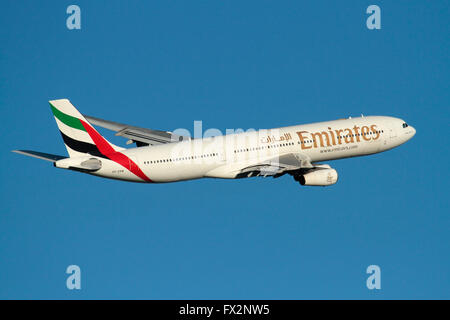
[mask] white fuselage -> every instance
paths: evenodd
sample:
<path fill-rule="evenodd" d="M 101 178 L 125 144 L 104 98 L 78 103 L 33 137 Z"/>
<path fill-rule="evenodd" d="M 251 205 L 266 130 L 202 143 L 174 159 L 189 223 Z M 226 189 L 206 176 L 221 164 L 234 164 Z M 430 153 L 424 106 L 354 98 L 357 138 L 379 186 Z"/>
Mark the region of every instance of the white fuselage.
<path fill-rule="evenodd" d="M 410 126 L 401 126 L 406 122 L 397 118 L 381 116 L 368 116 L 271 129 L 183 141 L 152 146 L 134 148 L 121 151 L 127 156 L 140 168 L 151 181 L 157 183 L 178 181 L 208 177 L 217 178 L 236 178 L 241 169 L 273 157 L 291 153 L 297 153 L 308 158 L 313 163 L 338 159 L 367 155 L 389 150 L 402 144 L 414 136 L 416 130 Z M 92 174 L 110 178 L 131 181 L 142 182 L 144 181 L 122 166 L 107 159 L 101 159 L 103 168 Z"/>

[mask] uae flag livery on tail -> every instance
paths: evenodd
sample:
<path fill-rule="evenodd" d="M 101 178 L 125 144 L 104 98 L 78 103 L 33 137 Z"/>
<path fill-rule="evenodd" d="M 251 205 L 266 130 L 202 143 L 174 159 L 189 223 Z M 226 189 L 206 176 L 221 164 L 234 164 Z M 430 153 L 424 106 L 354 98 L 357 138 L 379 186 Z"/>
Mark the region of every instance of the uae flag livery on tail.
<path fill-rule="evenodd" d="M 63 139 L 65 145 L 70 157 L 79 157 L 87 154 L 111 160 L 121 165 L 143 180 L 148 182 L 152 182 L 133 161 L 121 152 L 126 149 L 117 146 L 109 142 L 103 137 L 98 132 L 70 102 L 66 99 L 48 101 Z"/>

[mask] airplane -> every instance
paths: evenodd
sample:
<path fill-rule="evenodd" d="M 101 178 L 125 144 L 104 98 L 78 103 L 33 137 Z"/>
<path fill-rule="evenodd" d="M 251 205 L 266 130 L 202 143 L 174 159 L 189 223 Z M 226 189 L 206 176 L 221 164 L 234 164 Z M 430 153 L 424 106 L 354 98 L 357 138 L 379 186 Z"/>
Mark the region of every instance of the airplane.
<path fill-rule="evenodd" d="M 50 106 L 68 153 L 68 157 L 30 150 L 12 150 L 18 153 L 52 162 L 54 167 L 76 171 L 101 177 L 134 182 L 151 183 L 164 183 L 203 178 L 213 178 L 234 179 L 254 177 L 278 177 L 289 175 L 303 186 L 327 186 L 335 184 L 338 179 L 338 172 L 323 161 L 370 155 L 392 149 L 411 139 L 417 131 L 402 119 L 385 116 L 365 116 L 277 128 L 243 132 L 203 138 L 192 138 L 167 131 L 147 129 L 106 120 L 81 114 L 68 99 L 49 100 Z M 137 144 L 135 148 L 125 148 L 109 143 L 93 126 L 105 128 L 116 132 L 116 135 L 128 139 L 127 144 Z"/>

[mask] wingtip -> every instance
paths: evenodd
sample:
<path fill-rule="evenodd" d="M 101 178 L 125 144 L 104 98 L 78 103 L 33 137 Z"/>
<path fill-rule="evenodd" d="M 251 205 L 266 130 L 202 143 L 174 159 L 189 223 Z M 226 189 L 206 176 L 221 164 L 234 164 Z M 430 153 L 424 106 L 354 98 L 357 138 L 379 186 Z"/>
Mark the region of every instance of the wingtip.
<path fill-rule="evenodd" d="M 19 149 L 15 150 L 11 150 L 11 152 L 19 154 L 25 154 L 26 155 L 27 150 L 22 150 Z"/>

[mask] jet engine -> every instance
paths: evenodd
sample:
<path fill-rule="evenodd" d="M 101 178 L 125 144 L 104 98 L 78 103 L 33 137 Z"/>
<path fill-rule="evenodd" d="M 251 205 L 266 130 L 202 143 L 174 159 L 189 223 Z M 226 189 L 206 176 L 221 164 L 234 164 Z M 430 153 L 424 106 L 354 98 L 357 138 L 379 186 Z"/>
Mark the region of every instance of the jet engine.
<path fill-rule="evenodd" d="M 318 165 L 312 170 L 300 175 L 294 176 L 294 179 L 302 185 L 313 186 L 325 186 L 332 185 L 336 183 L 338 179 L 338 174 L 336 170 L 332 168 L 328 165 Z"/>

